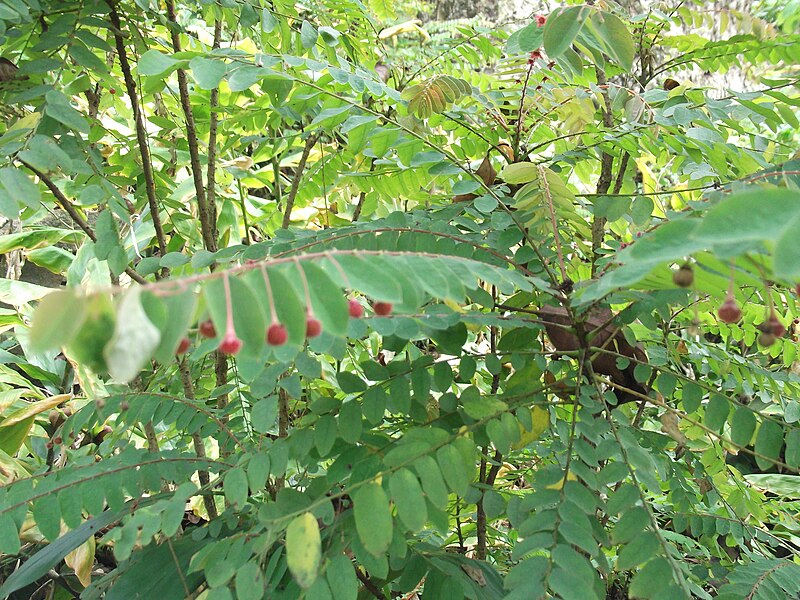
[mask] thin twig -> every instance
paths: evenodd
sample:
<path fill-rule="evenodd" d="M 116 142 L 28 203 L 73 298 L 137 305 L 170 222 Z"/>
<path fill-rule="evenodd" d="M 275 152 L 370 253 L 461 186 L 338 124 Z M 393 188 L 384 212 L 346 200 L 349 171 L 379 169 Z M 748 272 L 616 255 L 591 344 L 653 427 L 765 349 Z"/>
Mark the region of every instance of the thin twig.
<path fill-rule="evenodd" d="M 216 166 L 218 115 L 216 109 L 219 104 L 219 88 L 215 87 L 210 93 L 209 104 L 210 114 L 209 123 L 208 158 L 206 184 L 206 200 L 212 235 L 215 245 L 218 236 L 217 227 L 216 186 Z M 214 37 L 211 50 L 219 49 L 221 42 L 222 20 L 215 20 Z M 246 239 L 249 239 L 249 233 L 246 233 Z M 246 221 L 243 205 L 242 209 Z M 245 232 L 247 228 L 245 221 Z"/>
<path fill-rule="evenodd" d="M 595 214 L 591 225 L 592 241 L 592 252 L 591 273 L 593 277 L 596 275 L 597 263 L 600 256 L 600 250 L 604 240 L 607 221 L 606 217 L 600 217 Z M 602 113 L 603 124 L 608 131 L 614 126 L 612 108 L 608 91 L 607 78 L 605 73 L 601 68 L 596 68 L 596 75 L 604 105 Z M 604 150 L 601 154 L 601 171 L 596 187 L 596 193 L 601 195 L 608 192 L 612 182 L 613 156 Z"/>
<path fill-rule="evenodd" d="M 49 177 L 28 163 L 21 160 L 22 164 L 36 175 L 45 185 L 51 192 L 60 206 L 67 212 L 73 221 L 93 242 L 96 241 L 96 235 L 88 223 L 80 213 L 64 194 Z M 126 267 L 125 271 L 131 279 L 141 284 L 148 284 L 147 280 L 130 267 Z"/>
<path fill-rule="evenodd" d="M 288 228 L 291 220 L 291 214 L 294 204 L 295 199 L 310 151 L 316 143 L 319 137 L 319 133 L 313 133 L 307 137 L 291 186 L 286 202 L 282 225 L 283 230 Z"/>
<path fill-rule="evenodd" d="M 542 189 L 546 199 L 557 252 L 562 282 L 566 282 L 568 278 L 566 271 L 563 253 L 552 197 L 546 175 L 545 169 L 540 165 L 538 168 L 539 175 L 542 185 Z"/>
<path fill-rule="evenodd" d="M 178 364 L 181 380 L 186 398 L 191 401 L 196 400 L 193 383 L 185 356 Z M 218 517 L 217 509 L 212 496 L 204 493 L 203 498 L 204 507 L 210 519 Z M 205 446 L 202 439 L 196 431 L 192 436 L 193 443 L 196 455 L 200 458 L 206 458 Z M 198 471 L 198 478 L 202 487 L 206 487 L 210 482 L 209 472 L 203 468 Z"/>
<path fill-rule="evenodd" d="M 142 161 L 142 169 L 145 182 L 145 189 L 161 257 L 167 253 L 167 243 L 160 217 L 152 165 L 145 126 L 139 103 L 135 82 L 132 75 L 122 34 L 121 21 L 114 2 L 106 0 L 110 8 L 109 16 L 113 27 L 113 33 L 119 61 L 134 117 L 137 140 Z M 165 267 L 162 271 L 163 277 L 169 273 Z"/>
<path fill-rule="evenodd" d="M 177 69 L 179 95 L 186 127 L 186 135 L 190 160 L 190 170 L 194 185 L 203 240 L 206 250 L 214 253 L 217 249 L 216 240 L 213 233 L 214 227 L 209 210 L 206 193 L 202 178 L 202 171 L 199 154 L 198 139 L 188 87 L 188 79 L 184 69 Z M 180 31 L 177 20 L 174 0 L 166 0 L 167 21 L 171 23 L 170 31 L 172 46 L 175 53 L 181 52 Z"/>
<path fill-rule="evenodd" d="M 366 190 L 362 190 L 359 196 L 359 199 L 353 213 L 352 222 L 356 222 L 360 218 L 366 198 Z M 374 159 L 370 159 L 370 166 L 368 172 L 373 173 L 375 169 Z"/>
<path fill-rule="evenodd" d="M 355 572 L 357 577 L 361 582 L 364 586 L 372 595 L 381 600 L 386 600 L 386 597 L 383 593 L 371 580 L 367 575 L 363 573 L 357 568 L 355 568 Z"/>

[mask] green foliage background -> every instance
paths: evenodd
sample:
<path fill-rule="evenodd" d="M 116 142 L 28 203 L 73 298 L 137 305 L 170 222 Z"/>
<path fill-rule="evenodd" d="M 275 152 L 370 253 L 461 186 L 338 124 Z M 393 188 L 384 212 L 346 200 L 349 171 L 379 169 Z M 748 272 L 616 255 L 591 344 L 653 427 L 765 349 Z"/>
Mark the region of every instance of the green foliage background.
<path fill-rule="evenodd" d="M 663 2 L 638 15 L 611 3 L 566 3 L 552 12 L 497 26 L 479 20 L 422 23 L 416 3 L 251 0 L 131 2 L 8 0 L 0 4 L 0 107 L 0 209 L 7 231 L 0 239 L 7 277 L 0 281 L 0 594 L 20 598 L 425 598 L 786 598 L 800 594 L 798 499 L 800 495 L 800 366 L 797 356 L 800 230 L 797 3 L 756 2 L 749 14 L 693 2 Z M 746 92 L 704 85 L 704 73 L 738 72 Z M 288 343 L 274 347 L 265 342 L 266 329 L 277 320 L 287 327 Z M 727 298 L 742 308 L 738 323 L 724 323 L 716 311 Z M 226 331 L 244 342 L 234 358 L 216 351 Z M 672 277 L 686 263 L 693 269 L 691 285 L 677 288 Z M 322 323 L 321 336 L 305 339 L 309 315 Z M 348 318 L 348 298 L 366 308 L 365 318 Z M 369 304 L 391 302 L 392 315 L 376 317 Z M 203 338 L 197 326 L 210 318 L 216 335 Z M 784 329 L 764 331 L 772 316 Z M 175 356 L 184 336 L 191 349 Z"/>

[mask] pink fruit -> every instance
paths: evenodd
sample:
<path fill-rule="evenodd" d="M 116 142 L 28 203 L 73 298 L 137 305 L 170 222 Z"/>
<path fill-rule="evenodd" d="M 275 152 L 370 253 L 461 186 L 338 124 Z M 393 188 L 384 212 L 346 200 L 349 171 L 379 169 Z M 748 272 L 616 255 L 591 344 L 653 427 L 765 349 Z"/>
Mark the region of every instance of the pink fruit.
<path fill-rule="evenodd" d="M 361 318 L 364 313 L 364 309 L 362 305 L 358 301 L 354 299 L 349 299 L 349 313 L 350 317 L 355 318 Z"/>
<path fill-rule="evenodd" d="M 221 353 L 228 355 L 235 355 L 241 350 L 242 342 L 233 332 L 230 332 L 225 334 L 218 348 Z"/>
<path fill-rule="evenodd" d="M 276 322 L 269 326 L 267 333 L 267 343 L 274 346 L 284 345 L 288 338 L 288 333 L 284 325 Z"/>

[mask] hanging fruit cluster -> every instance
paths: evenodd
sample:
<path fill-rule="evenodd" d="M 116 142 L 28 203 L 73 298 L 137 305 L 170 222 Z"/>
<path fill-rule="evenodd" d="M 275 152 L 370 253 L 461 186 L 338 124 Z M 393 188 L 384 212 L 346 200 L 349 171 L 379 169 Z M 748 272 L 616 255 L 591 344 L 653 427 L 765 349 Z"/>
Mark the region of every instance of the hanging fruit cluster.
<path fill-rule="evenodd" d="M 223 276 L 225 293 L 226 313 L 226 325 L 224 334 L 218 346 L 218 350 L 224 355 L 235 355 L 242 349 L 242 340 L 237 336 L 234 324 L 229 276 L 226 272 Z M 288 339 L 288 332 L 286 327 L 278 318 L 273 295 L 272 286 L 264 268 L 262 268 L 270 313 L 270 323 L 267 329 L 266 338 L 266 343 L 271 346 L 280 346 L 286 343 Z M 315 317 L 307 282 L 302 267 L 299 271 L 305 294 L 306 309 L 305 335 L 307 339 L 318 337 L 322 332 L 322 323 Z M 206 319 L 198 324 L 198 332 L 202 337 L 213 339 L 218 335 L 212 319 Z M 349 298 L 348 303 L 348 313 L 351 318 L 360 318 L 364 316 L 364 306 L 357 298 Z M 386 317 L 391 314 L 393 306 L 390 302 L 376 301 L 371 304 L 376 316 Z M 191 340 L 185 336 L 180 342 L 176 351 L 177 356 L 187 352 L 191 346 Z"/>
<path fill-rule="evenodd" d="M 768 317 L 756 327 L 760 333 L 757 339 L 759 345 L 763 347 L 769 347 L 775 344 L 778 338 L 783 337 L 787 331 L 785 327 L 778 317 L 772 304 L 772 299 L 768 284 L 766 296 L 768 303 Z M 733 324 L 739 322 L 743 313 L 733 293 L 734 279 L 731 275 L 727 292 L 724 300 L 717 310 L 717 315 L 720 321 L 727 324 Z M 694 270 L 691 264 L 687 262 L 681 265 L 673 274 L 672 278 L 675 285 L 682 288 L 690 288 L 694 283 Z M 796 293 L 800 296 L 800 283 L 795 286 Z"/>

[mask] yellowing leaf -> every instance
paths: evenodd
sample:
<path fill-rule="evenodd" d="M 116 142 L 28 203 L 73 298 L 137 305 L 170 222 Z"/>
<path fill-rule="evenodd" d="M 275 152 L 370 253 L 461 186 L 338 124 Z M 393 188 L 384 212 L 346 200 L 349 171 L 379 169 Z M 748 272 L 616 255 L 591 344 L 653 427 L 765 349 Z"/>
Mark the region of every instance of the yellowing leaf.
<path fill-rule="evenodd" d="M 547 489 L 559 490 L 563 488 L 565 481 L 577 481 L 577 476 L 570 471 L 565 478 L 560 479 L 558 482 L 546 486 Z"/>
<path fill-rule="evenodd" d="M 429 34 L 424 29 L 420 27 L 421 23 L 420 19 L 414 19 L 383 29 L 379 34 L 379 39 L 387 39 L 406 33 L 418 33 L 426 40 L 430 39 Z"/>
<path fill-rule="evenodd" d="M 530 162 L 519 162 L 507 166 L 500 172 L 499 177 L 508 184 L 521 184 L 531 182 L 538 178 L 538 169 L 536 165 Z"/>
<path fill-rule="evenodd" d="M 512 445 L 513 449 L 518 450 L 537 440 L 541 435 L 550 425 L 550 420 L 548 411 L 536 405 L 531 411 L 532 428 L 529 432 L 520 423 L 520 439 Z"/>
<path fill-rule="evenodd" d="M 287 563 L 290 571 L 297 582 L 304 589 L 311 587 L 317 577 L 321 556 L 321 537 L 317 521 L 311 512 L 307 512 L 294 519 L 287 529 L 286 534 L 286 541 Z"/>
<path fill-rule="evenodd" d="M 27 419 L 55 407 L 71 398 L 71 394 L 61 394 L 29 404 L 23 408 L 13 412 L 4 419 L 0 424 L 0 428 L 10 427 Z"/>
<path fill-rule="evenodd" d="M 451 104 L 472 93 L 472 89 L 469 83 L 462 79 L 446 75 L 436 75 L 424 83 L 413 85 L 402 91 L 401 98 L 408 101 L 408 113 L 415 114 L 419 118 L 425 118 L 433 114 L 443 112 Z"/>
<path fill-rule="evenodd" d="M 96 544 L 94 536 L 89 536 L 87 540 L 77 548 L 65 556 L 64 560 L 67 565 L 73 569 L 79 581 L 84 587 L 88 587 L 91 583 L 91 572 L 94 561 Z"/>

